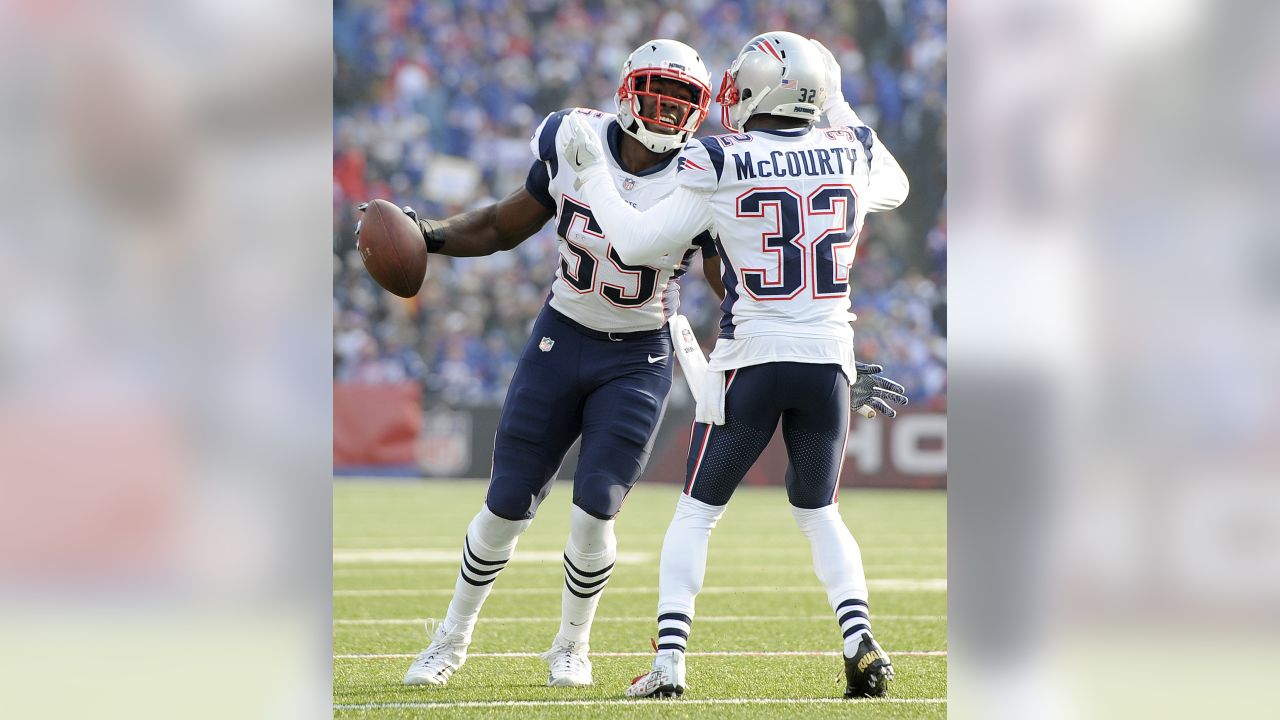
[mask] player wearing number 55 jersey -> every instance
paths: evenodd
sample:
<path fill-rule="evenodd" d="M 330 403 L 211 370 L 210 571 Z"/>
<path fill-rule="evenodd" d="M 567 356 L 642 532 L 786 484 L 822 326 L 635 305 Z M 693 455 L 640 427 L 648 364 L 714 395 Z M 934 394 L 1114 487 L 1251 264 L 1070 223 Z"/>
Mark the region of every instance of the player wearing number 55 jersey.
<path fill-rule="evenodd" d="M 855 380 L 848 272 L 866 212 L 895 209 L 907 196 L 908 181 L 893 157 L 842 98 L 836 61 L 824 47 L 792 33 L 771 31 L 749 41 L 726 72 L 719 97 L 728 134 L 690 142 L 678 156 L 678 190 L 645 213 L 620 199 L 601 163 L 602 151 L 587 127 L 574 121 L 565 148 L 597 219 L 625 263 L 646 263 L 669 253 L 691 234 L 710 232 L 720 253 L 726 290 L 720 332 L 700 398 L 699 416 L 713 420 L 693 427 L 685 487 L 663 547 L 659 600 L 659 653 L 651 673 L 637 679 L 627 693 L 634 696 L 679 695 L 684 689 L 684 651 L 694 615 L 694 600 L 704 578 L 708 537 L 736 487 L 781 424 L 792 468 L 785 479 L 794 517 L 812 544 L 814 562 L 844 636 L 847 697 L 883 694 L 893 669 L 871 634 L 867 587 L 858 546 L 838 515 L 836 499 L 849 415 L 849 384 Z M 821 113 L 829 119 L 829 129 L 815 127 Z"/>
<path fill-rule="evenodd" d="M 561 628 L 547 654 L 550 686 L 581 686 L 593 682 L 587 646 L 593 618 L 617 554 L 612 520 L 647 462 L 672 379 L 671 344 L 664 322 L 678 310 L 678 279 L 701 251 L 705 273 L 720 294 L 719 265 L 709 236 L 694 232 L 641 264 L 625 261 L 600 227 L 559 151 L 558 137 L 565 134 L 570 117 L 589 130 L 608 154 L 601 161 L 615 190 L 638 209 L 648 208 L 673 190 L 677 181 L 676 154 L 704 119 L 710 102 L 710 78 L 696 51 L 673 40 L 653 40 L 635 50 L 622 68 L 615 115 L 587 109 L 563 110 L 549 115 L 535 130 L 530 145 L 536 157 L 523 188 L 497 204 L 442 221 L 418 220 L 430 252 L 471 257 L 515 247 L 553 218 L 561 252 L 548 303 L 538 318 L 507 392 L 496 436 L 491 479 L 484 506 L 469 525 L 463 549 L 463 561 L 447 616 L 428 647 L 414 661 L 403 679 L 409 685 L 443 685 L 464 662 L 480 608 L 542 501 L 568 448 L 580 436 L 583 441 L 574 480 L 569 539 L 565 546 Z"/>

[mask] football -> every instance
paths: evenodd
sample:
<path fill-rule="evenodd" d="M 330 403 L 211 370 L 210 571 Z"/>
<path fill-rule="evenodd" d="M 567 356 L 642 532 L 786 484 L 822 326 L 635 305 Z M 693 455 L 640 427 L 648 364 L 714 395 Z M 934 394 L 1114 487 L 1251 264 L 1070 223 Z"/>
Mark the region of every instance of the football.
<path fill-rule="evenodd" d="M 417 294 L 424 281 L 428 259 L 428 254 L 422 233 L 416 222 L 395 205 L 385 200 L 375 199 L 368 204 L 358 233 L 357 248 L 367 271 L 384 289 L 398 296 L 408 298 Z"/>

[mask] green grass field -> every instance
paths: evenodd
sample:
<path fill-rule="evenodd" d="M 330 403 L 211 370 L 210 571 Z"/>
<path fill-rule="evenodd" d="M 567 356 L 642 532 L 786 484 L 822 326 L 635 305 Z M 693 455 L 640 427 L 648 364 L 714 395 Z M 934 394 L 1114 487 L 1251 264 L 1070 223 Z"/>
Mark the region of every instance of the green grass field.
<path fill-rule="evenodd" d="M 595 620 L 592 640 L 595 686 L 578 689 L 546 688 L 546 664 L 536 656 L 548 648 L 558 628 L 562 578 L 560 555 L 567 535 L 571 486 L 561 482 L 543 505 L 484 607 L 467 662 L 445 688 L 403 687 L 399 681 L 414 656 L 428 643 L 423 619 L 444 617 L 456 575 L 465 528 L 483 501 L 485 485 L 479 482 L 336 481 L 334 493 L 334 715 L 389 718 L 766 717 L 936 718 L 946 717 L 946 495 L 940 491 L 841 490 L 841 511 L 861 546 L 871 592 L 871 615 L 877 639 L 891 655 L 897 676 L 887 699 L 844 701 L 839 629 L 811 565 L 809 545 L 794 524 L 782 488 L 741 488 L 712 536 L 707 576 L 689 641 L 688 688 L 682 700 L 627 700 L 621 695 L 632 678 L 648 670 L 655 635 L 659 552 L 679 491 L 678 485 L 642 483 L 632 492 L 618 520 L 619 559 Z"/>

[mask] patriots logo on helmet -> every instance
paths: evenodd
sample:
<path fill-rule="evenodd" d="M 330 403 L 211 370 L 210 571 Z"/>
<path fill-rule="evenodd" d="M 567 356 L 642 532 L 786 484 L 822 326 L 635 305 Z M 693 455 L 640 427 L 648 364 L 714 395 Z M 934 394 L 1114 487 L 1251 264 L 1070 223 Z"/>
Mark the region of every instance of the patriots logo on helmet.
<path fill-rule="evenodd" d="M 778 51 L 768 39 L 764 38 L 760 39 L 748 45 L 745 52 L 756 51 L 763 52 L 782 62 L 782 58 Z"/>
<path fill-rule="evenodd" d="M 679 172 L 687 169 L 700 170 L 705 170 L 706 169 L 687 157 L 682 156 L 678 159 L 677 166 L 677 172 Z"/>

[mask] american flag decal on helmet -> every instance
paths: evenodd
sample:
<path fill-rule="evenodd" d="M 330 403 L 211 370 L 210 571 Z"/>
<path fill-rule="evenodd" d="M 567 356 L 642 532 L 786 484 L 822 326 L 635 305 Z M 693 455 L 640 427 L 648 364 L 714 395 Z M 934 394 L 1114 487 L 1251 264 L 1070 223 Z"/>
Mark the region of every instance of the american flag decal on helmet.
<path fill-rule="evenodd" d="M 748 45 L 748 51 L 753 50 L 757 50 L 769 54 L 780 62 L 782 62 L 782 57 L 767 38 L 762 38 Z"/>
<path fill-rule="evenodd" d="M 682 156 L 678 158 L 677 167 L 677 173 L 686 169 L 701 170 L 706 170 L 688 157 Z"/>

